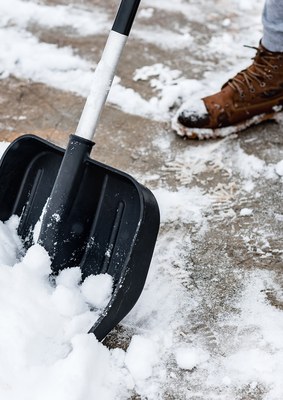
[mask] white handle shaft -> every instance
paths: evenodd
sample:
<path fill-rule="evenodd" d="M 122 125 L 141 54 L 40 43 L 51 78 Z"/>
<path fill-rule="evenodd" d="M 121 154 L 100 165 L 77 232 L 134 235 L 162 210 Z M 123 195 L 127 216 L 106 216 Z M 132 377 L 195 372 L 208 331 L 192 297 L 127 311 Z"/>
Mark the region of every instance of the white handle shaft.
<path fill-rule="evenodd" d="M 118 63 L 122 52 L 128 37 L 115 31 L 111 30 L 100 61 L 96 68 L 91 86 L 90 92 L 88 96 L 75 134 L 81 137 L 89 140 L 93 140 L 97 126 L 99 121 L 100 115 L 105 103 L 113 81 Z"/>

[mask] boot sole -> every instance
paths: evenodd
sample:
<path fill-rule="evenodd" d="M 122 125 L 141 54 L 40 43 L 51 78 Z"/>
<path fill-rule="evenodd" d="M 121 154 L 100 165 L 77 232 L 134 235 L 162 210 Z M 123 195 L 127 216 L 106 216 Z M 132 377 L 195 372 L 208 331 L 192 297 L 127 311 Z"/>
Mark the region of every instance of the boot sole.
<path fill-rule="evenodd" d="M 190 128 L 186 127 L 178 122 L 177 116 L 173 119 L 171 125 L 176 134 L 182 137 L 186 137 L 190 139 L 196 139 L 200 140 L 211 139 L 222 138 L 226 137 L 231 134 L 237 133 L 246 129 L 249 127 L 256 125 L 268 120 L 273 120 L 278 122 L 283 120 L 283 112 L 271 112 L 273 113 L 262 114 L 255 116 L 250 119 L 235 125 L 221 128 L 213 129 Z"/>

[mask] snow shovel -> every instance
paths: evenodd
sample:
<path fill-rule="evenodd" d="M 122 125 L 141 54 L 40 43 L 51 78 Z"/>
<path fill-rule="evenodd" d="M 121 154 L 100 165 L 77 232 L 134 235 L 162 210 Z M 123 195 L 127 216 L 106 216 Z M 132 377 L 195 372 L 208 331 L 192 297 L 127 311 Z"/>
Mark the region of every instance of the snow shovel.
<path fill-rule="evenodd" d="M 77 266 L 81 268 L 83 280 L 91 274 L 109 273 L 113 278 L 113 289 L 111 299 L 99 318 L 90 330 L 100 341 L 119 323 L 132 308 L 141 294 L 150 264 L 159 227 L 159 209 L 153 194 L 129 175 L 94 160 L 90 158 L 94 135 L 101 111 L 105 103 L 116 69 L 118 62 L 131 28 L 140 0 L 122 0 L 100 61 L 96 69 L 92 86 L 81 116 L 75 135 L 71 135 L 66 150 L 56 146 L 36 136 L 24 135 L 12 142 L 3 155 L 0 165 L 0 220 L 5 221 L 15 214 L 20 217 L 18 232 L 27 247 L 34 243 L 34 232 L 38 230 L 37 239 L 50 255 L 54 274 L 65 268 Z"/>

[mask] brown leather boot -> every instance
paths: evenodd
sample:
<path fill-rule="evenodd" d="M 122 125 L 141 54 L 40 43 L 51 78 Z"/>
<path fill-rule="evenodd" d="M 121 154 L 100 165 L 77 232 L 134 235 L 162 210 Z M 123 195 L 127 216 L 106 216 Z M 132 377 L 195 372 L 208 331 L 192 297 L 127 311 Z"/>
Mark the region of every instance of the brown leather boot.
<path fill-rule="evenodd" d="M 226 136 L 229 134 L 241 131 L 248 127 L 259 123 L 265 120 L 276 119 L 282 116 L 283 102 L 283 53 L 267 51 L 261 44 L 256 48 L 257 52 L 252 65 L 240 72 L 233 78 L 224 84 L 220 92 L 202 99 L 200 107 L 193 106 L 192 109 L 186 109 L 179 113 L 172 122 L 173 129 L 180 135 L 200 139 Z"/>

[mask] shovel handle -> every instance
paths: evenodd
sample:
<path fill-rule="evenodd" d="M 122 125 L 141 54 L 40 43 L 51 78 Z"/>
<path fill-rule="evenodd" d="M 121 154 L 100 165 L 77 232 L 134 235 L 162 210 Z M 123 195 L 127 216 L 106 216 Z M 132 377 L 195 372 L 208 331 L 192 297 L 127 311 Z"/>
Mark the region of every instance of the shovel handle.
<path fill-rule="evenodd" d="M 121 34 L 128 36 L 130 32 L 136 13 L 140 2 L 140 0 L 122 0 L 116 17 L 113 25 L 112 30 Z"/>
<path fill-rule="evenodd" d="M 99 121 L 100 115 L 105 103 L 114 78 L 118 63 L 125 45 L 133 23 L 140 1 L 141 0 L 122 0 L 113 25 L 106 43 L 101 59 L 96 68 L 91 86 L 90 92 L 87 98 L 78 126 L 75 135 L 88 140 L 93 140 L 97 126 Z"/>

